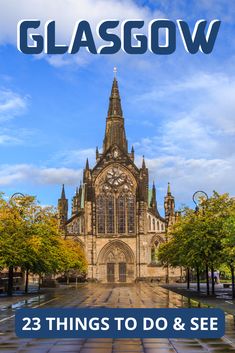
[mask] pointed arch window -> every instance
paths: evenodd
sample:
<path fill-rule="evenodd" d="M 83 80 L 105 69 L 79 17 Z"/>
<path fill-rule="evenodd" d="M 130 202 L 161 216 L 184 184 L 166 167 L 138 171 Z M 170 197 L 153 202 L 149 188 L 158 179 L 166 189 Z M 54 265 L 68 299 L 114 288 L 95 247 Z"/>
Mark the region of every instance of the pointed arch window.
<path fill-rule="evenodd" d="M 96 203 L 96 210 L 97 232 L 101 234 L 131 234 L 135 233 L 135 222 L 136 198 L 134 182 L 131 177 L 127 175 L 123 169 L 118 167 L 118 165 L 111 166 L 101 179 L 102 183 L 98 185 L 97 191 L 98 193 Z"/>
<path fill-rule="evenodd" d="M 153 229 L 155 232 L 155 221 L 154 217 L 152 221 L 153 225 Z"/>

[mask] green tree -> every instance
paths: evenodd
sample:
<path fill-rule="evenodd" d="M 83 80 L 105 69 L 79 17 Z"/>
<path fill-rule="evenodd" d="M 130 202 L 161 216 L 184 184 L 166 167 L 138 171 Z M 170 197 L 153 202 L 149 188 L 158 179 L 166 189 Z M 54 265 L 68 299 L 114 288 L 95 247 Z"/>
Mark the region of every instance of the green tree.
<path fill-rule="evenodd" d="M 61 272 L 68 272 L 72 269 L 86 271 L 86 265 L 85 256 L 76 242 L 68 241 L 63 241 L 63 235 L 59 232 L 56 210 L 51 207 L 43 207 L 39 205 L 35 198 L 31 196 L 17 197 L 8 201 L 5 200 L 2 194 L 0 196 L 0 267 L 9 267 L 8 286 L 8 294 L 12 296 L 13 286 L 13 271 L 14 267 L 21 267 L 26 273 L 25 291 L 28 292 L 28 277 L 30 273 L 38 274 L 40 277 L 45 274 L 51 274 Z"/>
<path fill-rule="evenodd" d="M 231 234 L 234 234 L 231 224 L 231 213 L 234 208 L 234 200 L 230 198 L 228 194 L 219 195 L 218 193 L 214 192 L 213 196 L 206 201 L 202 201 L 201 206 L 197 212 L 193 210 L 186 208 L 183 212 L 177 223 L 173 226 L 170 232 L 170 241 L 160 248 L 159 257 L 163 263 L 166 262 L 173 266 L 177 265 L 195 269 L 197 270 L 198 278 L 199 283 L 199 274 L 205 267 L 207 278 L 207 292 L 209 295 L 209 279 L 208 272 L 210 267 L 212 275 L 212 293 L 214 293 L 214 268 L 218 267 L 224 260 L 225 255 L 224 250 L 226 239 L 229 245 L 233 240 L 231 235 L 228 240 L 228 226 L 231 230 Z"/>
<path fill-rule="evenodd" d="M 234 275 L 235 269 L 235 205 L 235 201 L 232 208 L 231 207 L 231 212 L 230 217 L 228 217 L 225 221 L 223 225 L 223 231 L 225 234 L 225 236 L 222 241 L 224 263 L 229 266 L 231 272 L 232 284 L 232 294 L 233 300 L 235 297 L 235 273 Z"/>

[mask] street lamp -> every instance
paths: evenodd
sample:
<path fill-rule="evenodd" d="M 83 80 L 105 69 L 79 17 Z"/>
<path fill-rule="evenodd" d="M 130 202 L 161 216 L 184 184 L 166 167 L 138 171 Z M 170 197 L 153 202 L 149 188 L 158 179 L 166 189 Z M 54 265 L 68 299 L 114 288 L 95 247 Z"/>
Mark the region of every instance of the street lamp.
<path fill-rule="evenodd" d="M 199 207 L 203 202 L 208 200 L 208 196 L 206 192 L 202 191 L 196 191 L 193 195 L 192 199 L 196 206 L 195 209 L 196 213 L 199 209 Z"/>
<path fill-rule="evenodd" d="M 208 200 L 208 196 L 206 192 L 199 190 L 194 193 L 192 198 L 194 203 L 195 203 L 196 207 L 195 208 L 195 213 L 197 214 L 202 203 L 206 202 Z M 199 293 L 200 289 L 200 276 L 199 269 L 197 266 L 197 290 Z M 207 285 L 207 292 L 209 295 L 209 285 L 208 270 L 208 266 L 206 266 Z M 188 275 L 189 277 L 189 272 Z M 203 212 L 204 214 L 204 211 Z"/>
<path fill-rule="evenodd" d="M 17 192 L 15 193 L 9 198 L 12 199 L 16 198 L 20 196 L 21 197 L 25 197 L 25 195 L 24 194 L 20 192 Z"/>

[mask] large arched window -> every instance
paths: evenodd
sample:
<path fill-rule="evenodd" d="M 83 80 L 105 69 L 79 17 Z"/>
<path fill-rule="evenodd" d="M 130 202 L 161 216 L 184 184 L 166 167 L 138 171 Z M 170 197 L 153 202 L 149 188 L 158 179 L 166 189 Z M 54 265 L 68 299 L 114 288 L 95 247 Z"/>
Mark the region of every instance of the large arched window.
<path fill-rule="evenodd" d="M 96 200 L 97 228 L 98 234 L 135 234 L 135 211 L 136 207 L 135 190 L 132 180 L 122 171 L 117 168 L 111 168 L 103 178 L 103 183 L 99 184 L 98 194 Z"/>

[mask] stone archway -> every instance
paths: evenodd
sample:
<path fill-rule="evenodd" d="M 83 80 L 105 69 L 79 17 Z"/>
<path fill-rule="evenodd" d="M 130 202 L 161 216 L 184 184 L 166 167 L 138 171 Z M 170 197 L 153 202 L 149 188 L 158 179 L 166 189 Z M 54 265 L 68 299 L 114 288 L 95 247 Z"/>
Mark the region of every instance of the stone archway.
<path fill-rule="evenodd" d="M 98 280 L 104 283 L 118 283 L 133 282 L 135 278 L 135 259 L 134 254 L 131 248 L 127 244 L 122 241 L 118 240 L 114 240 L 105 245 L 101 250 L 98 257 L 97 268 L 97 276 Z"/>

